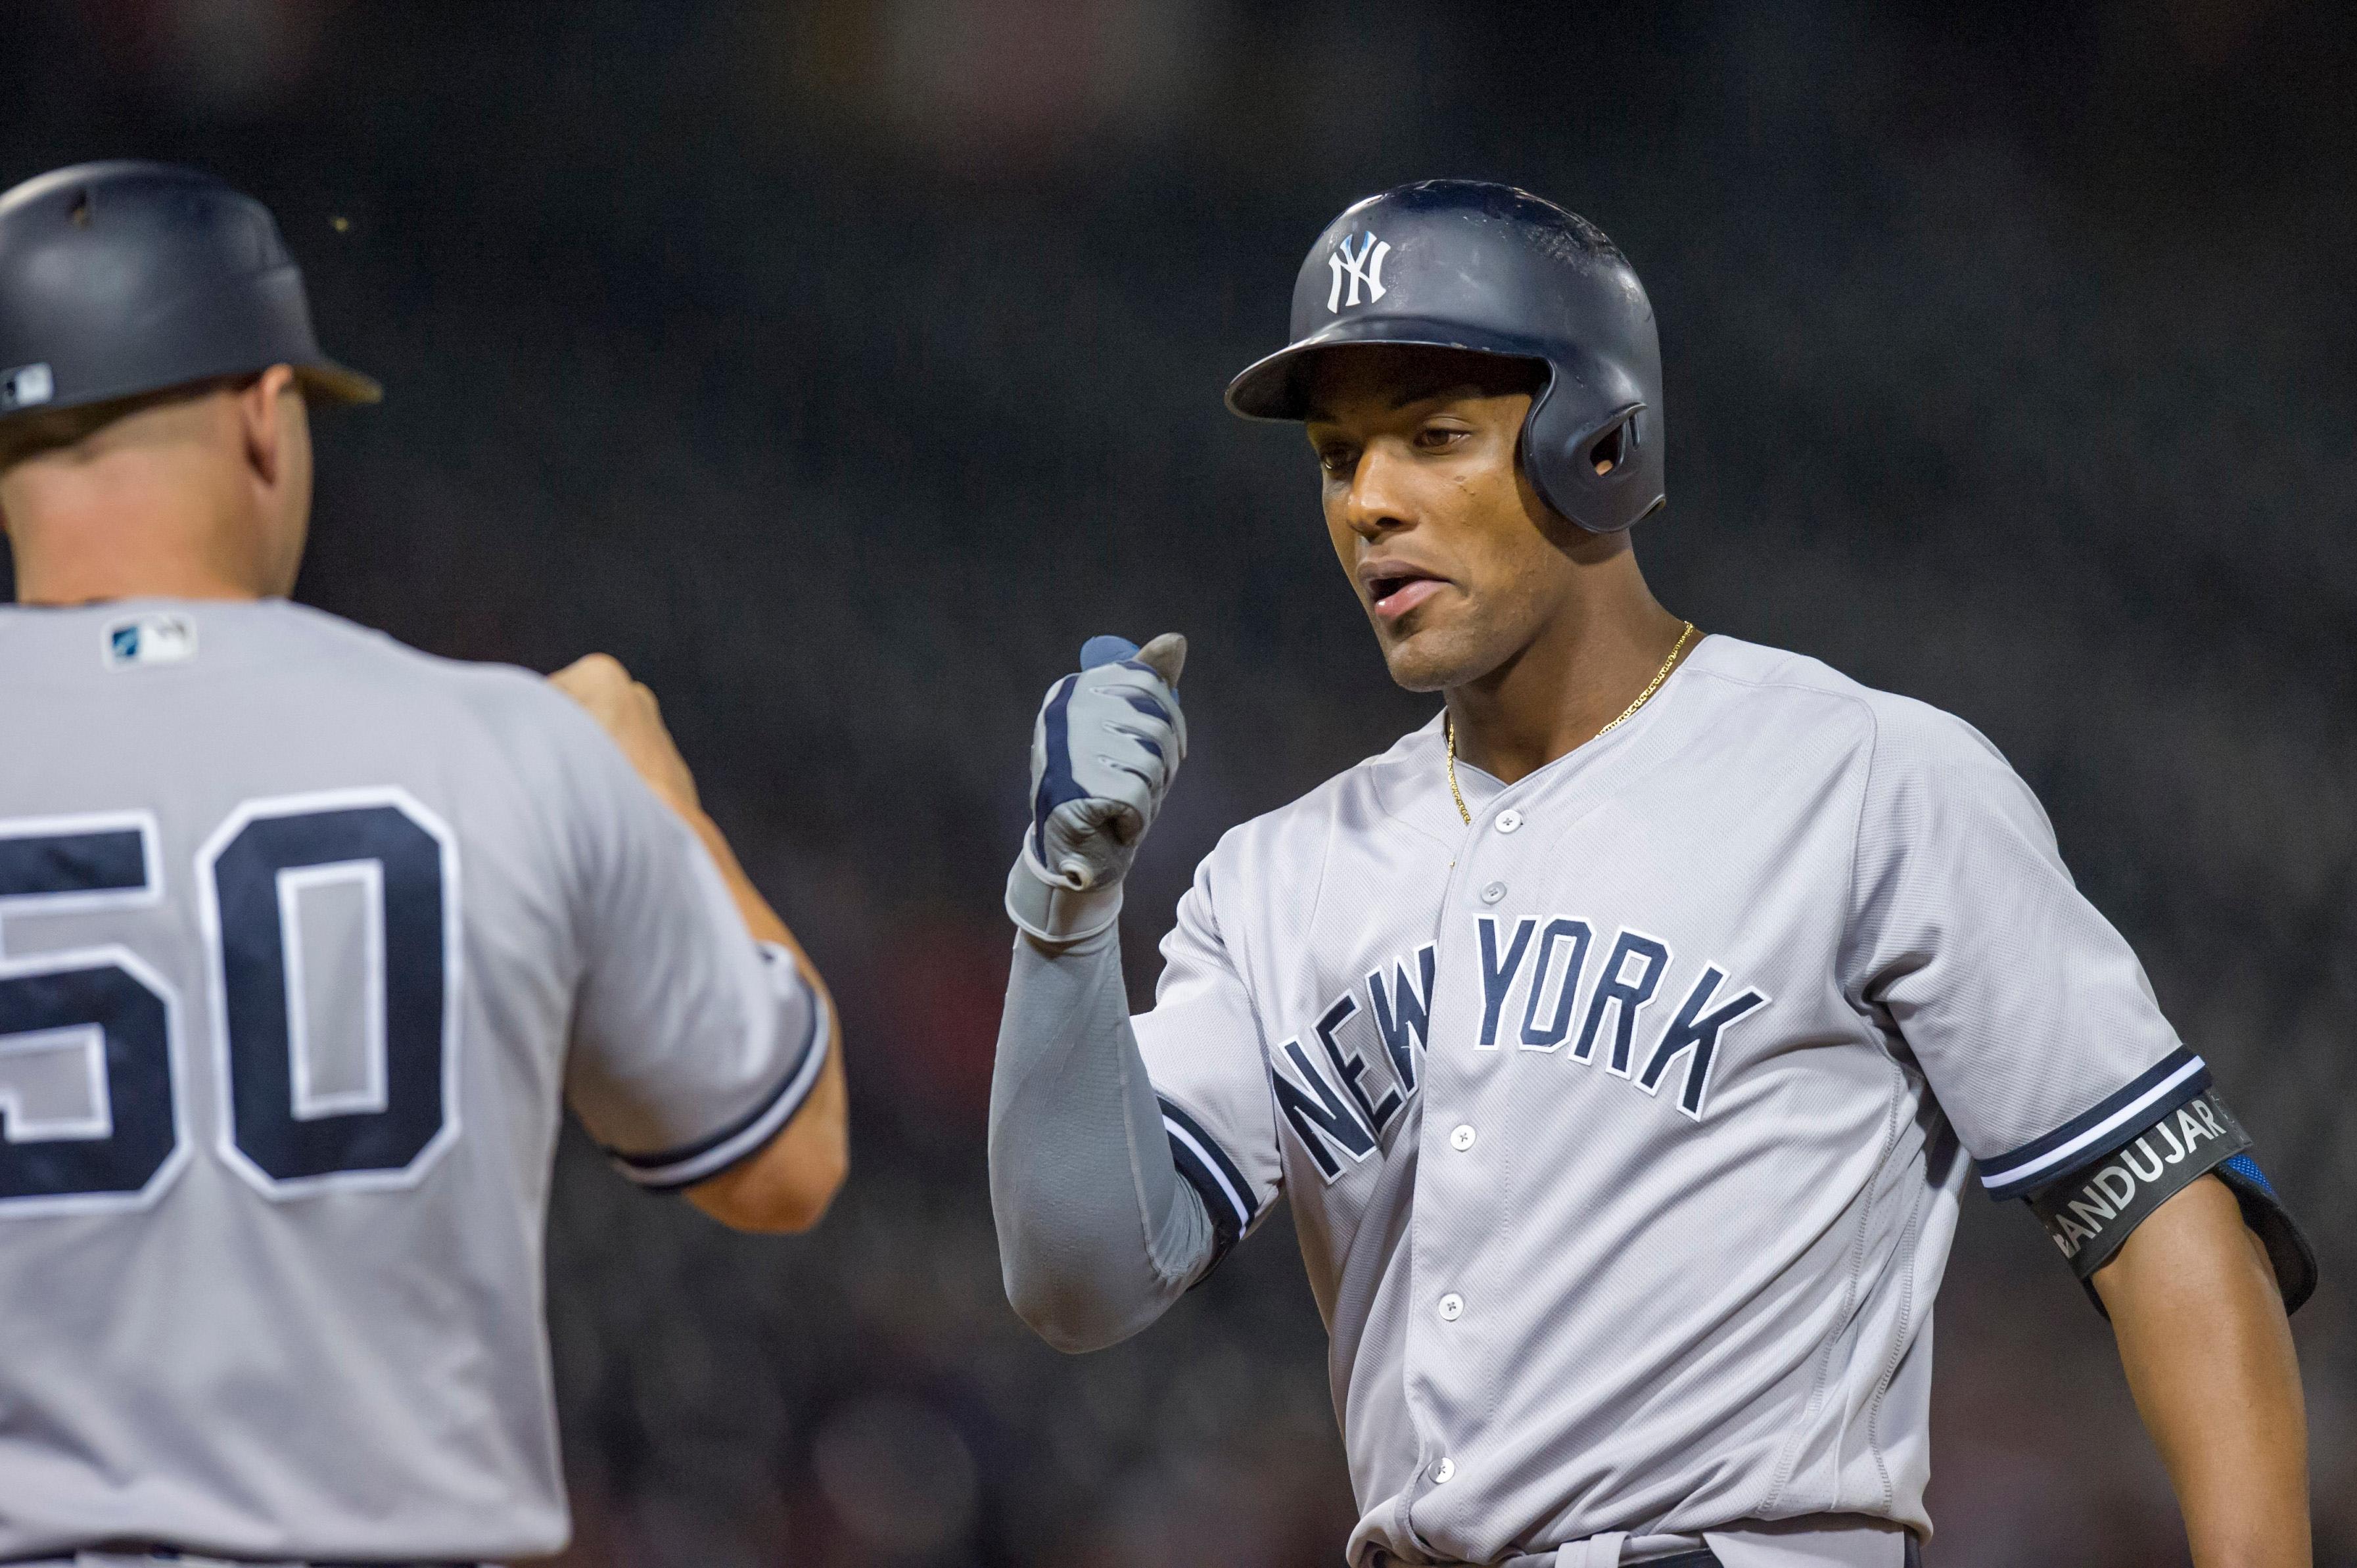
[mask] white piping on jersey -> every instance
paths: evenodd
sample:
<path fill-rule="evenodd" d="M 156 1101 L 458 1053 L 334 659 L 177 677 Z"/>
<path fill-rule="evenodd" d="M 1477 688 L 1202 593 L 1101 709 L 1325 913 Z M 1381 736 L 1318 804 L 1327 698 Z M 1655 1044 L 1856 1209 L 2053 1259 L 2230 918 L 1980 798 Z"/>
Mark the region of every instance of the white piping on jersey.
<path fill-rule="evenodd" d="M 2145 1093 L 2068 1142 L 2037 1157 L 1997 1169 L 1984 1169 L 1980 1176 L 1985 1187 L 1991 1188 L 2013 1187 L 2061 1162 L 2119 1128 L 2189 1079 L 2206 1070 L 2204 1060 L 2197 1055 Z"/>
<path fill-rule="evenodd" d="M 1191 1152 L 1210 1175 L 1234 1210 L 1240 1230 L 1250 1224 L 1254 1211 L 1229 1181 L 1222 1167 L 1222 1162 L 1175 1120 L 1166 1114 L 1163 1119 L 1168 1135 Z"/>

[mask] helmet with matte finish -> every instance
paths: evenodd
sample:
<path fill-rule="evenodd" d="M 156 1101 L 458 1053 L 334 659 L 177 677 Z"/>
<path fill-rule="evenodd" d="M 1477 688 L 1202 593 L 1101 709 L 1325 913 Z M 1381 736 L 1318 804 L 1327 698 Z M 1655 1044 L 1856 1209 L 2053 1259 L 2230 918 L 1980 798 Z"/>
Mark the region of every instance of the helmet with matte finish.
<path fill-rule="evenodd" d="M 314 334 L 301 274 L 268 209 L 208 174 L 163 163 L 113 161 L 71 166 L 31 179 L 0 195 L 0 419 L 100 403 L 221 377 L 255 373 L 281 362 L 295 367 L 308 395 L 329 403 L 374 403 L 382 394 L 376 382 L 326 358 Z"/>
<path fill-rule="evenodd" d="M 1528 411 L 1521 440 L 1522 459 L 1534 486 L 1553 509 L 1590 532 L 1622 531 L 1665 504 L 1660 354 L 1653 313 L 1641 283 L 1620 252 L 1587 220 L 1515 187 L 1464 180 L 1428 180 L 1398 188 L 1352 205 L 1326 228 L 1302 266 L 1292 297 L 1291 345 L 1247 368 L 1227 388 L 1228 405 L 1246 418 L 1298 421 L 1308 414 L 1311 367 L 1320 355 L 1351 344 L 1390 344 L 1451 348 L 1542 362 L 1549 374 Z"/>

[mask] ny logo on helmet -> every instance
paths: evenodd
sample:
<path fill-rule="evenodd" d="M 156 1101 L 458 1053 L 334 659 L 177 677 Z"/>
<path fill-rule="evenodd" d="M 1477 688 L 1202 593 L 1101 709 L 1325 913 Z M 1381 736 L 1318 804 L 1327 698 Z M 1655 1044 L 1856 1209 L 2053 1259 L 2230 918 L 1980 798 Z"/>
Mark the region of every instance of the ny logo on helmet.
<path fill-rule="evenodd" d="M 1344 237 L 1328 261 L 1333 275 L 1328 304 L 1329 313 L 1337 312 L 1346 305 L 1355 306 L 1361 303 L 1360 290 L 1362 284 L 1366 286 L 1368 302 L 1379 301 L 1386 292 L 1382 281 L 1382 268 L 1392 246 L 1381 242 L 1370 231 L 1355 256 L 1351 253 L 1351 236 Z M 1345 276 L 1349 279 L 1348 297 L 1344 297 Z"/>

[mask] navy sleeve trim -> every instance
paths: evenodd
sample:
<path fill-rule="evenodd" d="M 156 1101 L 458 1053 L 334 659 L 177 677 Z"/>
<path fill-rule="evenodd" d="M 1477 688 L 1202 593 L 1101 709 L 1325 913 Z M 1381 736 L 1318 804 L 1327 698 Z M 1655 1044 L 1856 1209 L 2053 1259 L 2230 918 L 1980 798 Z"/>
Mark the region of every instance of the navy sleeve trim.
<path fill-rule="evenodd" d="M 1994 1200 L 2020 1197 L 2031 1187 L 2052 1181 L 2090 1162 L 2102 1158 L 2161 1116 L 2195 1098 L 2210 1087 L 2212 1077 L 2202 1058 L 2182 1046 L 2126 1085 L 2061 1127 L 2007 1154 L 1980 1162 L 1981 1183 Z"/>
<path fill-rule="evenodd" d="M 1211 1219 L 1218 1244 L 1213 1265 L 1250 1229 L 1256 1213 L 1249 1182 L 1220 1144 L 1193 1117 L 1168 1098 L 1157 1096 L 1177 1170 L 1200 1194 Z"/>
<path fill-rule="evenodd" d="M 2249 1147 L 2250 1139 L 2212 1091 L 2203 1093 L 2176 1111 L 2162 1113 L 2105 1158 L 2082 1165 L 2072 1174 L 2030 1194 L 2027 1201 L 2082 1282 L 2087 1282 L 2114 1258 L 2134 1231 L 2178 1193 Z"/>
<path fill-rule="evenodd" d="M 790 1069 L 773 1092 L 745 1115 L 696 1144 L 652 1154 L 634 1155 L 608 1149 L 609 1155 L 627 1179 L 651 1190 L 671 1191 L 704 1181 L 759 1150 L 795 1115 L 815 1085 L 826 1061 L 832 1018 L 824 999 L 814 988 L 810 993 L 813 1005 L 809 1030 Z"/>

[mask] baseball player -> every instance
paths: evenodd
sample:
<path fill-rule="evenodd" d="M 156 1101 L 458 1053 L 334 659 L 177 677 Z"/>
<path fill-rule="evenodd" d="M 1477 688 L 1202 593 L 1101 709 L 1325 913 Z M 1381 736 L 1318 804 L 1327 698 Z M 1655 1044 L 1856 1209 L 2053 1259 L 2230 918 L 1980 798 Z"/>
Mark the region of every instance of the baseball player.
<path fill-rule="evenodd" d="M 543 1311 L 543 1224 L 562 1101 L 631 1177 L 745 1230 L 798 1230 L 816 1221 L 845 1172 L 844 1090 L 835 1025 L 823 985 L 716 832 L 648 695 L 609 659 L 585 660 L 550 683 L 515 670 L 446 661 L 290 602 L 310 503 L 309 404 L 374 402 L 376 385 L 319 353 L 298 273 L 267 209 L 203 174 L 149 163 L 66 167 L 0 195 L 0 499 L 22 605 L 0 610 L 0 1563 L 457 1563 L 555 1551 L 567 1536 Z"/>
<path fill-rule="evenodd" d="M 1331 1341 L 1331 1386 L 1361 1518 L 1346 1548 L 1351 1565 L 1911 1564 L 1925 1516 L 1932 1309 L 1970 1168 L 1994 1197 L 2027 1197 L 2116 1332 L 2131 1386 L 2179 1496 L 2198 1564 L 2309 1563 L 2302 1399 L 2285 1315 L 2313 1288 L 2313 1262 L 2197 1055 L 2170 1030 L 2129 947 L 2074 888 L 2036 800 L 1992 746 L 1962 721 L 1791 654 L 1704 632 L 1649 594 L 1627 531 L 1663 505 L 1662 383 L 1652 310 L 1626 259 L 1583 219 L 1509 187 L 1433 180 L 1353 205 L 1316 242 L 1295 285 L 1291 345 L 1239 375 L 1227 401 L 1243 416 L 1303 422 L 1318 465 L 1327 530 L 1395 680 L 1444 699 L 1432 722 L 1289 805 L 1227 832 L 1182 897 L 1152 1011 L 1128 1017 L 1115 929 L 1123 877 L 1187 750 L 1178 639 L 1093 642 L 1047 697 L 1033 737 L 1034 815 L 1006 890 L 1018 936 L 993 1087 L 990 1172 L 1009 1299 L 1052 1344 L 1081 1351 L 1136 1333 L 1286 1200 Z"/>

